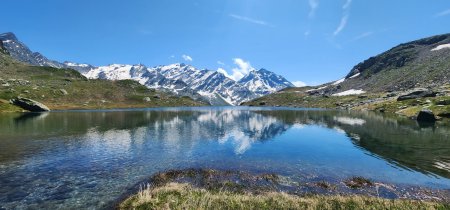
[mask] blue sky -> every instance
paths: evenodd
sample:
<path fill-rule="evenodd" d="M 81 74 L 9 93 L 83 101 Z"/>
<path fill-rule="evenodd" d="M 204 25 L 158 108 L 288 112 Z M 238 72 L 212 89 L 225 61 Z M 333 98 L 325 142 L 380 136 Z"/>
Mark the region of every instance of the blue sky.
<path fill-rule="evenodd" d="M 450 32 L 450 0 L 281 0 L 138 0 L 129 1 L 117 0 L 2 0 L 0 32 L 13 32 L 34 51 L 39 51 L 49 58 L 60 61 L 66 60 L 97 65 L 105 65 L 113 63 L 134 64 L 142 63 L 151 66 L 183 62 L 202 68 L 224 71 L 236 77 L 252 68 L 265 68 L 282 75 L 291 81 L 301 81 L 313 85 L 338 79 L 344 76 L 356 64 L 401 43 L 433 35 Z"/>

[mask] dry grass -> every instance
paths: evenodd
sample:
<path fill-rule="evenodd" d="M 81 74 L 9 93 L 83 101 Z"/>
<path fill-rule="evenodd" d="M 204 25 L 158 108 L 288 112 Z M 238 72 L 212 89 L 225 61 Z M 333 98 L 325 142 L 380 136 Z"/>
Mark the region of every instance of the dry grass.
<path fill-rule="evenodd" d="M 155 188 L 148 186 L 143 187 L 137 194 L 127 199 L 120 205 L 119 209 L 409 209 L 449 209 L 450 205 L 430 202 L 407 200 L 392 200 L 360 196 L 315 196 L 301 197 L 280 192 L 271 192 L 257 195 L 253 194 L 241 194 L 224 191 L 213 192 L 203 189 L 195 188 L 188 184 L 172 183 L 168 183 L 167 185 Z"/>

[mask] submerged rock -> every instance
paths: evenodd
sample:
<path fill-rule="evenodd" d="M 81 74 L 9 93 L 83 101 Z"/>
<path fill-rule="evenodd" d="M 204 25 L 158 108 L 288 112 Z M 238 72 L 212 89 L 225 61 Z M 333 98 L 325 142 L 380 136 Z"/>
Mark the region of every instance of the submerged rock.
<path fill-rule="evenodd" d="M 417 121 L 426 122 L 435 122 L 437 120 L 434 114 L 431 110 L 423 110 L 421 111 L 420 111 L 417 117 Z"/>
<path fill-rule="evenodd" d="M 16 98 L 11 100 L 11 103 L 24 109 L 33 112 L 41 112 L 50 111 L 50 109 L 48 107 L 41 103 L 27 98 L 18 97 Z"/>
<path fill-rule="evenodd" d="M 397 98 L 397 101 L 401 101 L 411 99 L 427 97 L 435 97 L 437 93 L 433 91 L 426 89 L 416 89 L 411 92 L 407 94 L 401 95 Z"/>

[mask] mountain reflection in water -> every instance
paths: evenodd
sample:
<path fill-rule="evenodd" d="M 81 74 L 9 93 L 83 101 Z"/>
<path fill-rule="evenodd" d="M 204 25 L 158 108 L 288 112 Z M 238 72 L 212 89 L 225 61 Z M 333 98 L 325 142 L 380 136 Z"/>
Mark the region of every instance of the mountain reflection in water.
<path fill-rule="evenodd" d="M 231 107 L 206 107 L 202 108 L 178 108 L 99 111 L 81 111 L 17 114 L 0 114 L 0 199 L 0 207 L 32 208 L 31 204 L 36 204 L 35 208 L 75 208 L 100 207 L 107 201 L 114 200 L 130 187 L 157 172 L 170 169 L 195 168 L 210 168 L 277 173 L 299 182 L 322 180 L 338 181 L 353 176 L 361 176 L 378 181 L 450 189 L 450 128 L 443 124 L 423 126 L 412 120 L 385 116 L 372 112 L 354 112 L 331 110 Z"/>
<path fill-rule="evenodd" d="M 182 110 L 174 109 L 167 111 L 150 110 L 144 111 L 68 112 L 11 114 L 0 117 L 0 139 L 2 144 L 14 144 L 19 140 L 23 140 L 30 137 L 37 138 L 44 138 L 77 135 L 85 135 L 87 139 L 98 141 L 110 142 L 119 150 L 125 150 L 133 144 L 142 144 L 148 138 L 163 142 L 169 147 L 178 147 L 182 142 L 194 144 L 197 140 L 215 140 L 221 143 L 232 142 L 235 154 L 242 154 L 251 148 L 254 143 L 270 140 L 292 128 L 301 128 L 306 125 L 318 125 L 344 133 L 351 139 L 353 144 L 367 151 L 372 155 L 386 160 L 400 167 L 419 171 L 428 174 L 434 174 L 450 178 L 450 128 L 445 126 L 439 127 L 422 128 L 412 120 L 385 117 L 371 112 L 352 112 L 329 110 L 307 110 L 235 109 L 206 109 Z M 2 162 L 15 157 L 19 158 L 26 148 L 20 147 L 24 145 L 0 147 L 0 161 Z M 37 151 L 48 147 L 45 145 L 37 145 Z"/>

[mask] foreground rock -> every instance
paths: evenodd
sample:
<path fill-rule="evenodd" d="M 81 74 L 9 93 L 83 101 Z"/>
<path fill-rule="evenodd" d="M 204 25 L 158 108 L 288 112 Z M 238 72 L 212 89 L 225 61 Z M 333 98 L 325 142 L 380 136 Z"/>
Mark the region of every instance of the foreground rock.
<path fill-rule="evenodd" d="M 18 97 L 16 98 L 11 100 L 11 102 L 12 104 L 20 107 L 28 111 L 35 112 L 43 112 L 50 111 L 50 109 L 48 107 L 41 103 L 27 98 Z"/>
<path fill-rule="evenodd" d="M 435 97 L 437 93 L 433 91 L 426 89 L 416 89 L 411 92 L 407 94 L 399 96 L 397 99 L 397 101 L 401 101 L 411 99 L 427 97 Z"/>
<path fill-rule="evenodd" d="M 417 117 L 417 121 L 426 122 L 435 122 L 437 120 L 434 114 L 431 110 L 423 110 L 419 112 Z"/>

